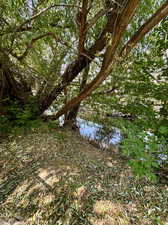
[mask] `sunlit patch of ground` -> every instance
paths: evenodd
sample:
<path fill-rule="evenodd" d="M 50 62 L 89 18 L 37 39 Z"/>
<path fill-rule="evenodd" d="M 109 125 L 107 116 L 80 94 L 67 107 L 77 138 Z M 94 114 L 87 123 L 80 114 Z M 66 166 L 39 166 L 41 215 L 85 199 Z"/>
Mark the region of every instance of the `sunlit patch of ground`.
<path fill-rule="evenodd" d="M 165 184 L 157 184 L 151 183 L 145 179 L 135 180 L 125 160 L 118 154 L 103 151 L 95 148 L 76 134 L 68 130 L 60 129 L 56 130 L 45 130 L 45 132 L 35 132 L 22 136 L 22 135 L 7 141 L 3 141 L 0 146 L 0 225 L 85 225 L 161 225 L 168 225 L 168 186 Z"/>

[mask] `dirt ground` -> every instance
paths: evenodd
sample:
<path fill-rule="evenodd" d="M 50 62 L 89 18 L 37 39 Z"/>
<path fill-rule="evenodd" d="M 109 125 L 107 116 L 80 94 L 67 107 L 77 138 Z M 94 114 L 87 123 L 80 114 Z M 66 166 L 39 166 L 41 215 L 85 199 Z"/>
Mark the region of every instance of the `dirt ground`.
<path fill-rule="evenodd" d="M 132 225 L 168 225 L 168 185 L 163 183 L 152 183 L 144 178 L 140 180 L 136 179 L 131 172 L 126 160 L 118 153 L 110 151 L 103 151 L 94 147 L 74 132 L 63 128 L 61 129 L 51 129 L 31 132 L 1 141 L 0 146 L 0 225 Z"/>

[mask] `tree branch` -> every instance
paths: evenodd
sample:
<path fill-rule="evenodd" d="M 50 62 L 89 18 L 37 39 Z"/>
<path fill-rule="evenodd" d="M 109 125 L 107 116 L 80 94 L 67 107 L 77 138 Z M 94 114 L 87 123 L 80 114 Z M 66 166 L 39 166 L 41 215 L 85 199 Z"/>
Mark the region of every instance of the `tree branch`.
<path fill-rule="evenodd" d="M 43 14 L 49 10 L 56 7 L 70 7 L 79 8 L 80 10 L 80 6 L 77 6 L 73 4 L 54 4 L 52 5 L 51 5 L 43 9 L 28 19 L 24 21 L 21 25 L 17 26 L 13 31 L 9 31 L 6 33 L 19 32 L 28 31 L 32 30 L 33 27 L 27 24 L 30 24 L 31 21 L 35 20 L 35 19 Z M 4 33 L 0 33 L 0 36 L 4 36 L 2 35 L 6 34 L 5 31 Z"/>
<path fill-rule="evenodd" d="M 113 9 L 111 8 L 109 9 L 103 9 L 105 10 L 101 9 L 92 19 L 89 20 L 86 28 L 88 30 L 97 22 L 99 18 L 100 18 Z"/>
<path fill-rule="evenodd" d="M 55 116 L 52 118 L 57 119 L 88 96 L 97 88 L 97 86 L 101 84 L 106 78 L 112 70 L 113 69 L 108 66 L 113 61 L 115 52 L 115 48 L 118 44 L 118 42 L 121 38 L 121 36 L 124 30 L 123 28 L 128 24 L 128 21 L 125 21 L 125 18 L 131 19 L 135 12 L 135 10 L 139 3 L 139 1 L 130 1 L 129 7 L 130 6 L 133 8 L 127 7 L 125 11 L 125 12 L 122 13 L 121 18 L 120 18 L 118 23 L 116 23 L 116 39 L 115 41 L 115 37 L 112 42 L 113 43 L 106 52 L 106 54 L 107 60 L 105 57 L 104 62 L 104 66 L 102 66 L 101 70 L 95 79 L 92 80 L 79 94 L 79 95 L 70 100 L 62 109 L 57 112 Z M 122 51 L 122 54 L 119 56 L 127 56 L 130 51 L 137 43 L 140 40 L 144 37 L 147 32 L 148 32 L 166 16 L 168 15 L 168 0 L 162 5 L 162 6 L 140 29 L 133 37 L 129 42 L 134 44 L 130 46 L 128 42 Z M 123 55 L 123 52 L 126 48 L 127 46 L 127 51 Z M 129 17 L 128 15 L 126 16 L 127 13 L 129 13 Z M 134 4 L 131 6 L 131 3 Z M 113 50 L 112 52 L 110 51 Z M 109 58 L 112 57 L 111 59 Z"/>
<path fill-rule="evenodd" d="M 109 38 L 109 32 L 112 33 L 114 29 L 114 25 L 118 15 L 116 12 L 116 9 L 113 9 L 110 16 L 108 19 L 107 23 L 99 37 L 88 51 L 87 50 L 84 54 L 78 55 L 78 57 L 75 61 L 68 65 L 63 75 L 61 76 L 63 77 L 62 82 L 60 82 L 57 86 L 53 88 L 50 93 L 43 101 L 44 102 L 39 102 L 39 110 L 38 115 L 42 114 L 52 103 L 64 89 L 67 85 L 69 85 L 78 74 L 87 66 L 93 61 L 96 56 L 96 54 L 104 49 L 108 42 Z M 123 18 L 124 22 L 125 18 Z"/>
<path fill-rule="evenodd" d="M 64 106 L 58 111 L 54 117 L 56 119 L 57 119 L 62 115 L 75 106 L 92 93 L 108 76 L 111 72 L 114 66 L 115 60 L 115 54 L 123 34 L 126 29 L 127 26 L 135 13 L 135 11 L 137 8 L 140 2 L 140 0 L 130 0 L 126 6 L 125 5 L 122 14 L 117 18 L 116 27 L 115 31 L 111 40 L 108 47 L 107 48 L 102 66 L 100 71 L 96 77 L 88 84 L 85 87 L 77 96 L 72 99 Z"/>
<path fill-rule="evenodd" d="M 148 32 L 152 30 L 154 26 L 155 26 L 164 18 L 168 15 L 168 0 L 156 11 L 156 12 L 153 16 L 146 21 L 140 28 L 132 37 L 125 45 L 122 50 L 120 54 L 121 57 L 126 57 L 135 46 Z"/>
<path fill-rule="evenodd" d="M 76 17 L 77 21 L 77 24 L 79 28 L 79 37 L 78 52 L 79 56 L 84 50 L 84 47 L 86 39 L 87 28 L 86 30 L 87 23 L 88 5 L 88 0 L 83 0 L 82 3 L 82 9 L 78 11 L 77 18 Z"/>
<path fill-rule="evenodd" d="M 96 95 L 107 95 L 114 94 L 116 89 L 117 89 L 117 86 L 114 85 L 113 87 L 107 90 L 103 91 L 101 91 L 94 94 Z"/>
<path fill-rule="evenodd" d="M 21 60 L 27 56 L 29 51 L 31 50 L 29 49 L 32 49 L 35 42 L 41 39 L 47 37 L 45 36 L 49 36 L 53 37 L 56 42 L 59 42 L 67 46 L 68 46 L 67 43 L 64 42 L 59 38 L 52 32 L 48 32 L 48 33 L 40 35 L 37 37 L 32 39 L 30 43 L 27 44 L 27 47 L 23 54 L 20 56 L 18 56 L 14 53 L 10 52 L 10 54 L 19 60 Z"/>
<path fill-rule="evenodd" d="M 81 7 L 71 4 L 54 4 L 52 5 L 51 5 L 43 9 L 39 12 L 34 15 L 30 18 L 24 21 L 17 29 L 18 30 L 19 30 L 24 26 L 29 23 L 33 20 L 40 16 L 40 15 L 44 14 L 44 13 L 52 8 L 59 7 L 74 7 L 79 8 Z"/>

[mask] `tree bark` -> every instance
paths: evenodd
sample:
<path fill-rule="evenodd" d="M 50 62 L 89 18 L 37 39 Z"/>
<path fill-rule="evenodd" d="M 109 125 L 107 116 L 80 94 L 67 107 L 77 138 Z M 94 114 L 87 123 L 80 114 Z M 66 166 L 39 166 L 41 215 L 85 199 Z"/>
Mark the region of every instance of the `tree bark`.
<path fill-rule="evenodd" d="M 36 115 L 41 115 L 52 103 L 61 94 L 65 87 L 69 85 L 78 74 L 86 67 L 96 58 L 96 54 L 100 52 L 104 49 L 108 42 L 109 38 L 109 33 L 113 33 L 114 29 L 114 25 L 118 15 L 115 8 L 111 11 L 111 15 L 108 18 L 107 22 L 103 30 L 98 38 L 95 42 L 88 50 L 84 49 L 83 50 L 78 56 L 76 60 L 68 65 L 62 77 L 63 77 L 62 81 L 57 85 L 51 91 L 42 101 L 38 100 L 39 102 L 39 110 Z"/>
<path fill-rule="evenodd" d="M 111 72 L 114 66 L 116 57 L 115 58 L 117 48 L 120 43 L 123 34 L 130 21 L 135 13 L 135 11 L 138 6 L 140 2 L 140 0 L 130 0 L 126 6 L 124 7 L 123 12 L 119 15 L 118 16 L 116 22 L 115 21 L 116 26 L 114 30 L 113 34 L 106 50 L 104 58 L 101 69 L 97 76 L 80 92 L 78 96 L 75 97 L 71 100 L 54 116 L 52 118 L 58 119 L 59 117 L 78 104 L 84 99 L 92 93 L 108 76 Z"/>
<path fill-rule="evenodd" d="M 93 92 L 106 78 L 112 70 L 112 69 L 109 68 L 110 61 L 114 60 L 115 52 L 116 50 L 122 35 L 129 21 L 132 17 L 134 14 L 135 10 L 139 3 L 139 1 L 129 1 L 129 5 L 130 7 L 132 3 L 132 8 L 128 7 L 125 9 L 125 13 L 124 13 L 120 16 L 118 24 L 116 21 L 116 37 L 113 37 L 112 44 L 112 45 L 107 48 L 106 54 L 104 60 L 104 65 L 103 65 L 101 70 L 95 79 L 89 84 L 80 92 L 78 96 L 77 96 L 71 100 L 59 111 L 58 111 L 56 115 L 51 118 L 56 119 L 58 118 L 63 114 L 79 103 Z M 124 57 L 128 57 L 127 56 L 136 44 L 156 25 L 164 18 L 168 15 L 168 0 L 156 11 L 156 13 L 145 23 L 140 28 L 126 44 L 123 48 L 121 52 L 118 56 L 118 58 Z"/>
<path fill-rule="evenodd" d="M 130 39 L 125 45 L 122 49 L 121 54 L 120 52 L 120 57 L 124 57 L 128 55 L 130 52 L 141 39 L 150 31 L 163 19 L 168 15 L 168 0 L 155 12 L 155 13 L 152 17 L 147 20 Z"/>
<path fill-rule="evenodd" d="M 1 95 L 0 98 L 3 99 L 4 97 L 15 98 L 23 102 L 23 104 L 27 102 L 27 99 L 30 94 L 31 94 L 31 90 L 27 83 L 24 81 L 22 80 L 20 83 L 17 79 L 16 81 L 15 75 L 16 75 L 13 67 L 15 67 L 10 60 L 8 55 L 0 50 L 0 82 L 1 80 L 0 91 Z M 21 78 L 21 75 L 20 76 Z"/>
<path fill-rule="evenodd" d="M 11 104 L 16 100 L 18 101 L 20 106 L 23 107 L 24 107 L 25 104 L 28 103 L 30 96 L 32 96 L 31 90 L 27 83 L 22 79 L 20 82 L 19 79 L 16 79 L 16 73 L 19 73 L 18 69 L 13 65 L 9 58 L 9 56 L 0 49 L 0 115 L 6 115 L 7 111 L 8 111 L 7 108 L 9 108 L 10 104 Z"/>
<path fill-rule="evenodd" d="M 65 125 L 66 123 L 71 124 L 76 123 L 76 118 L 80 107 L 80 103 L 79 103 L 74 107 L 68 112 L 67 111 L 67 116 L 65 118 Z M 86 67 L 83 73 L 82 80 L 79 90 L 79 92 L 83 90 L 86 85 L 88 77 L 89 71 L 89 67 L 90 66 Z"/>

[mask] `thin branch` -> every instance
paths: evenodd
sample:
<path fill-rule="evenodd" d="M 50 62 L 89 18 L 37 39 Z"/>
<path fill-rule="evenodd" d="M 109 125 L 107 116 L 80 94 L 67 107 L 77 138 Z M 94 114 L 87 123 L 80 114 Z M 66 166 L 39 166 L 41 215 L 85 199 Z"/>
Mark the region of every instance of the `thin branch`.
<path fill-rule="evenodd" d="M 128 55 L 132 49 L 148 32 L 152 30 L 154 26 L 155 26 L 163 19 L 168 15 L 168 0 L 156 11 L 156 12 L 152 17 L 147 20 L 140 28 L 132 37 L 125 45 L 122 50 L 120 54 L 120 56 L 124 57 Z"/>
<path fill-rule="evenodd" d="M 112 0 L 113 3 L 122 8 L 122 6 L 118 1 Z"/>
<path fill-rule="evenodd" d="M 90 60 L 88 61 L 92 61 L 94 59 L 88 55 L 84 52 L 82 52 L 81 55 L 86 57 L 86 58 Z M 93 61 L 99 68 L 100 64 L 98 62 L 94 61 Z"/>
<path fill-rule="evenodd" d="M 51 9 L 51 8 L 60 7 L 72 7 L 82 9 L 80 8 L 82 7 L 71 4 L 55 4 L 51 5 L 43 9 L 42 10 L 31 17 L 23 22 L 23 23 L 15 28 L 15 30 L 13 30 L 13 32 L 18 32 L 29 31 L 33 29 L 33 27 L 29 25 L 26 24 L 28 24 L 32 21 L 36 19 L 38 17 L 45 13 L 47 11 Z M 0 36 L 4 36 L 2 35 L 6 34 L 5 31 L 4 33 L 0 33 Z M 8 33 L 12 33 L 12 31 L 8 32 L 10 31 L 6 32 Z"/>
<path fill-rule="evenodd" d="M 33 1 L 33 12 L 32 16 L 34 16 L 36 14 L 39 7 L 40 6 L 44 3 L 45 3 L 46 0 L 40 0 L 39 2 L 38 0 L 36 7 L 33 0 L 32 3 Z"/>
<path fill-rule="evenodd" d="M 59 38 L 52 32 L 48 32 L 48 33 L 40 35 L 37 37 L 32 39 L 30 43 L 26 45 L 28 46 L 27 47 L 23 54 L 21 56 L 17 56 L 16 54 L 11 52 L 10 54 L 19 60 L 21 60 L 27 56 L 30 49 L 32 49 L 35 42 L 41 39 L 47 37 L 45 36 L 50 36 L 54 38 L 56 42 L 59 42 L 67 46 L 67 43 L 64 42 Z"/>
<path fill-rule="evenodd" d="M 99 18 L 103 16 L 107 13 L 112 10 L 111 7 L 110 9 L 106 9 L 102 10 L 102 9 L 91 19 L 89 20 L 86 28 L 88 30 L 97 22 Z"/>
<path fill-rule="evenodd" d="M 55 5 L 51 5 L 43 9 L 39 12 L 34 15 L 30 18 L 23 22 L 17 29 L 18 30 L 20 30 L 22 27 L 28 23 L 30 23 L 30 22 L 46 12 L 47 11 L 51 9 L 51 8 L 60 7 L 74 7 L 79 8 L 81 7 L 71 4 L 53 4 Z"/>
<path fill-rule="evenodd" d="M 117 89 L 117 86 L 113 86 L 113 87 L 109 89 L 104 91 L 100 91 L 94 94 L 97 95 L 105 95 L 114 94 L 116 89 Z"/>

